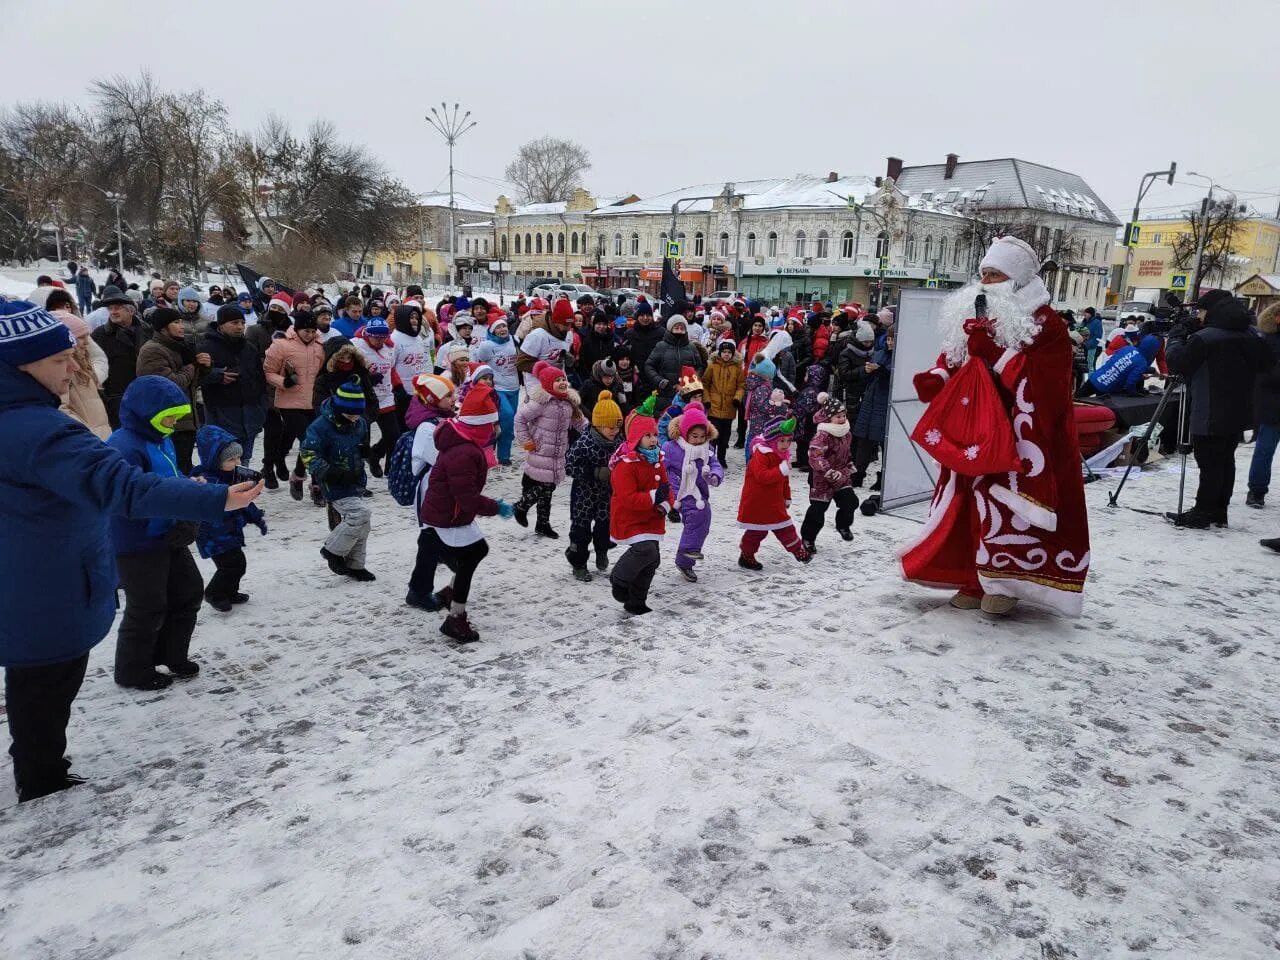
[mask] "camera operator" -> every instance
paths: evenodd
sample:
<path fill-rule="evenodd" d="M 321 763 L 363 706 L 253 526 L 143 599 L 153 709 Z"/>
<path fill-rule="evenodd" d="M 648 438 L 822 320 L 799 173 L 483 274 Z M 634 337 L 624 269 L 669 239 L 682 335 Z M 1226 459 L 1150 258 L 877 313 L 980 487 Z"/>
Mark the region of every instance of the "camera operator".
<path fill-rule="evenodd" d="M 1165 514 L 1178 525 L 1194 529 L 1228 525 L 1228 509 L 1235 478 L 1235 451 L 1242 431 L 1253 426 L 1252 402 L 1256 375 L 1271 368 L 1275 359 L 1260 337 L 1250 329 L 1250 316 L 1243 304 L 1226 291 L 1212 290 L 1190 305 L 1197 308 L 1197 322 L 1186 319 L 1176 322 L 1168 336 L 1168 361 L 1171 372 L 1184 378 L 1187 385 L 1192 446 L 1200 474 L 1194 507 L 1186 512 Z"/>

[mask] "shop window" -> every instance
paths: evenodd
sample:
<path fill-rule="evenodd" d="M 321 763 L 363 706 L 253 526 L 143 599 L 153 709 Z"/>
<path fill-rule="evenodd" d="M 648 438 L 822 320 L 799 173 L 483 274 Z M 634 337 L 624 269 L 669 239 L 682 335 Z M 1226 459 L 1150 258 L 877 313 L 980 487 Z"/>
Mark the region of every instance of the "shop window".
<path fill-rule="evenodd" d="M 633 232 L 630 237 L 630 241 L 629 252 L 632 257 L 639 255 L 639 248 L 640 240 L 637 232 Z"/>
<path fill-rule="evenodd" d="M 794 258 L 801 259 L 807 255 L 807 241 L 805 232 L 801 230 L 796 232 L 794 240 Z"/>
<path fill-rule="evenodd" d="M 718 239 L 718 255 L 723 258 L 729 257 L 729 236 L 727 232 L 721 232 Z"/>
<path fill-rule="evenodd" d="M 776 232 L 771 231 L 768 235 L 767 240 L 767 251 L 766 256 L 770 258 L 776 258 L 778 249 L 778 236 Z"/>
<path fill-rule="evenodd" d="M 841 239 L 841 259 L 850 260 L 854 258 L 854 232 L 845 230 L 842 234 Z"/>
<path fill-rule="evenodd" d="M 756 236 L 754 232 L 749 232 L 746 239 L 746 257 L 756 257 Z"/>
<path fill-rule="evenodd" d="M 698 257 L 704 256 L 705 244 L 704 234 L 701 231 L 695 232 L 694 243 L 694 251 L 693 256 Z"/>
<path fill-rule="evenodd" d="M 826 260 L 829 256 L 829 236 L 826 230 L 821 230 L 817 236 L 815 257 L 820 260 Z"/>

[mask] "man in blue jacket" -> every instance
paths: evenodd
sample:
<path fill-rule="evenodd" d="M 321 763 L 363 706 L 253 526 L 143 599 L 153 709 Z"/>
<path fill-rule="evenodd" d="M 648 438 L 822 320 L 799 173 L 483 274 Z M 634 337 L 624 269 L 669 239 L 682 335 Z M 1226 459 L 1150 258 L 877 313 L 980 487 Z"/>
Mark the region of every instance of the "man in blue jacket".
<path fill-rule="evenodd" d="M 1084 343 L 1086 354 L 1086 370 L 1091 373 L 1094 369 L 1098 352 L 1101 347 L 1104 332 L 1102 320 L 1093 307 L 1086 307 L 1083 312 L 1083 318 L 1082 325 L 1085 338 Z"/>
<path fill-rule="evenodd" d="M 1078 398 L 1094 395 L 1136 395 L 1144 393 L 1144 379 L 1159 350 L 1161 340 L 1157 336 L 1149 334 L 1141 338 L 1137 345 L 1127 344 L 1109 357 L 1103 365 L 1090 373 L 1085 383 L 1077 393 Z"/>
<path fill-rule="evenodd" d="M 108 519 L 114 514 L 135 518 L 176 517 L 193 520 L 214 520 L 225 510 L 242 508 L 258 496 L 261 486 L 247 483 L 230 487 L 148 475 L 125 461 L 78 422 L 59 411 L 59 400 L 78 368 L 73 358 L 74 339 L 63 323 L 29 301 L 0 301 L 0 434 L 6 438 L 6 455 L 0 459 L 0 666 L 5 667 L 5 698 L 18 801 L 31 800 L 84 782 L 71 774 L 64 756 L 71 705 L 84 678 L 89 650 L 105 637 L 115 616 L 116 570 L 108 536 Z"/>

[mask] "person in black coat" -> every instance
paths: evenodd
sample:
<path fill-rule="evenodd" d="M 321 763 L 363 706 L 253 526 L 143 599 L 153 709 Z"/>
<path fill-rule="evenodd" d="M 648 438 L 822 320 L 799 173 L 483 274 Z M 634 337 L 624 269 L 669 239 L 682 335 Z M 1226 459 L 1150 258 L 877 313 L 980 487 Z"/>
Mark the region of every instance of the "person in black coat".
<path fill-rule="evenodd" d="M 651 306 L 646 300 L 637 304 L 634 319 L 634 324 L 626 336 L 626 344 L 633 363 L 642 376 L 645 365 L 652 350 L 662 341 L 664 330 L 656 324 Z"/>
<path fill-rule="evenodd" d="M 1193 450 L 1200 474 L 1194 507 L 1186 512 L 1165 514 L 1180 526 L 1196 529 L 1228 525 L 1228 509 L 1235 478 L 1235 452 L 1242 431 L 1254 426 L 1253 405 L 1256 376 L 1271 370 L 1277 359 L 1257 332 L 1250 329 L 1250 316 L 1243 304 L 1226 291 L 1214 290 L 1201 297 L 1196 304 L 1204 325 L 1197 330 L 1184 322 L 1170 332 L 1167 348 L 1168 370 L 1184 378 L 1190 392 L 1190 430 Z"/>
<path fill-rule="evenodd" d="M 262 357 L 256 346 L 245 338 L 245 316 L 238 306 L 232 304 L 219 307 L 213 326 L 195 349 L 209 355 L 212 365 L 200 380 L 207 422 L 223 428 L 240 442 L 244 462 L 250 461 L 256 438 L 265 425 L 267 398 L 266 383 L 262 368 Z"/>
<path fill-rule="evenodd" d="M 589 377 L 596 362 L 600 360 L 609 360 L 616 344 L 613 321 L 604 310 L 596 309 L 591 315 L 591 324 L 580 332 L 581 344 L 576 367 L 582 374 L 584 380 Z"/>
<path fill-rule="evenodd" d="M 683 368 L 690 367 L 700 373 L 705 367 L 705 358 L 690 341 L 684 316 L 675 314 L 670 317 L 662 342 L 655 346 L 648 356 L 643 368 L 643 376 L 649 390 L 659 393 L 659 410 L 670 404 L 675 394 Z"/>
<path fill-rule="evenodd" d="M 116 429 L 120 425 L 119 408 L 125 389 L 136 379 L 138 354 L 142 346 L 151 337 L 151 331 L 138 321 L 134 303 L 117 288 L 107 287 L 97 305 L 109 308 L 109 321 L 92 332 L 91 337 L 106 354 L 108 361 L 108 377 L 101 387 L 110 425 Z"/>
<path fill-rule="evenodd" d="M 888 333 L 886 337 L 884 346 L 873 351 L 871 358 L 864 366 L 867 377 L 866 387 L 852 432 L 856 439 L 853 460 L 854 471 L 850 481 L 854 488 L 861 486 L 870 464 L 878 458 L 879 449 L 885 438 L 887 429 L 892 377 L 894 342 L 893 333 Z M 874 488 L 879 490 L 879 480 Z"/>
<path fill-rule="evenodd" d="M 1280 302 L 1269 305 L 1259 316 L 1258 328 L 1275 361 L 1271 369 L 1258 377 L 1255 389 L 1255 410 L 1257 425 L 1254 437 L 1254 450 L 1249 473 L 1246 505 L 1257 508 L 1263 508 L 1271 477 L 1271 466 L 1275 451 L 1280 441 L 1280 330 L 1277 325 L 1280 320 Z"/>

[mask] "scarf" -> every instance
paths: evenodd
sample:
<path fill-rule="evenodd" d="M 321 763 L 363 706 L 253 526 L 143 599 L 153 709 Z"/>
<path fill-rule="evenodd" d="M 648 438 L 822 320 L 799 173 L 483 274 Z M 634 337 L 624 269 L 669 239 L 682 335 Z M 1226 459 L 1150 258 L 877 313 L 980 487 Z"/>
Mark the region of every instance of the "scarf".
<path fill-rule="evenodd" d="M 650 465 L 656 465 L 660 455 L 660 450 L 656 445 L 651 448 L 644 448 L 637 445 L 634 451 L 645 459 Z"/>
<path fill-rule="evenodd" d="M 850 425 L 847 420 L 842 424 L 838 424 L 831 422 L 824 422 L 817 425 L 818 431 L 826 433 L 834 437 L 841 438 L 847 435 L 850 429 Z"/>
<path fill-rule="evenodd" d="M 675 501 L 680 504 L 686 496 L 694 498 L 695 508 L 701 510 L 705 505 L 697 481 L 705 475 L 711 452 L 710 442 L 695 446 L 689 443 L 682 437 L 678 437 L 677 442 L 684 453 L 679 486 Z"/>

